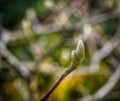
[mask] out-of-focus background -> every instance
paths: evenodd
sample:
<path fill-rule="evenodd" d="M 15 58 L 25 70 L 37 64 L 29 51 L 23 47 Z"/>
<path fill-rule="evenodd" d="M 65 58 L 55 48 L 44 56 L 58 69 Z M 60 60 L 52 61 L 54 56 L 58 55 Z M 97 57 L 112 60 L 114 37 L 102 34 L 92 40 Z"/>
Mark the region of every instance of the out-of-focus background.
<path fill-rule="evenodd" d="M 120 101 L 120 21 L 120 0 L 0 0 L 0 101 L 38 101 L 39 98 L 45 94 L 65 68 L 69 67 L 71 60 L 71 51 L 76 47 L 78 40 L 83 40 L 85 45 L 85 52 L 86 54 L 85 59 L 74 72 L 67 76 L 57 88 L 51 95 L 47 101 Z"/>

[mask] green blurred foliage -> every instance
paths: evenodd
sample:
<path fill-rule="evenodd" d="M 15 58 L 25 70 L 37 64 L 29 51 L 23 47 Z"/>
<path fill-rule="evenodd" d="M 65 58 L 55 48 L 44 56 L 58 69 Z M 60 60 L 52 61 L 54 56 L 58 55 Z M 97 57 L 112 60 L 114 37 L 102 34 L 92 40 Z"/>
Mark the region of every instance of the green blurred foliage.
<path fill-rule="evenodd" d="M 103 86 L 108 79 L 110 77 L 105 75 L 100 75 L 99 73 L 97 74 L 89 75 L 84 78 L 83 85 L 88 88 L 90 93 L 93 94 L 91 93 L 95 93 L 95 91 Z M 92 81 L 94 82 L 89 82 Z"/>
<path fill-rule="evenodd" d="M 2 68 L 4 69 L 0 69 L 0 101 L 24 101 L 22 96 L 19 91 L 15 88 L 14 84 L 15 78 L 15 76 L 10 69 L 6 68 Z"/>
<path fill-rule="evenodd" d="M 2 22 L 2 25 L 8 28 L 13 28 L 17 26 L 15 25 L 18 25 L 25 15 L 26 10 L 31 7 L 34 7 L 34 3 L 37 3 L 35 2 L 39 0 L 10 0 L 12 1 L 6 0 L 0 0 L 0 13 L 2 18 L 3 18 L 1 22 Z"/>
<path fill-rule="evenodd" d="M 49 88 L 52 81 L 53 83 L 53 79 L 51 74 L 46 73 L 42 72 L 39 72 L 36 76 L 36 81 L 38 85 L 37 86 L 39 91 L 44 92 L 45 93 Z"/>
<path fill-rule="evenodd" d="M 115 34 L 119 24 L 119 19 L 114 19 L 106 21 L 105 22 L 101 24 L 104 34 L 105 34 L 109 36 L 114 36 L 114 34 Z M 112 25 L 112 26 L 111 27 L 111 25 Z"/>
<path fill-rule="evenodd" d="M 30 46 L 29 42 L 25 39 L 21 39 L 23 40 L 17 40 L 17 42 L 10 42 L 7 46 L 13 55 L 14 54 L 19 60 L 24 60 L 22 61 L 29 60 L 34 60 L 34 58 L 32 52 L 30 50 Z"/>

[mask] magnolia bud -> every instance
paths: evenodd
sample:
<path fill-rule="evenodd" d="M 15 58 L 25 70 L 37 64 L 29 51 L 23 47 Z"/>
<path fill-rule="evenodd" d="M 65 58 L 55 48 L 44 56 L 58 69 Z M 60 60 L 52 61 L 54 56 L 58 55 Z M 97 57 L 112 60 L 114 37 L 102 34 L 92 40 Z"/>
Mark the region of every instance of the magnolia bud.
<path fill-rule="evenodd" d="M 85 49 L 84 44 L 82 40 L 79 40 L 77 45 L 76 52 L 76 58 L 81 62 L 84 60 L 85 56 Z"/>
<path fill-rule="evenodd" d="M 74 66 L 80 65 L 78 64 L 80 63 L 84 60 L 85 54 L 85 48 L 83 43 L 82 40 L 78 40 L 80 41 L 78 42 L 76 50 L 74 50 L 71 52 L 71 56 L 73 63 Z"/>

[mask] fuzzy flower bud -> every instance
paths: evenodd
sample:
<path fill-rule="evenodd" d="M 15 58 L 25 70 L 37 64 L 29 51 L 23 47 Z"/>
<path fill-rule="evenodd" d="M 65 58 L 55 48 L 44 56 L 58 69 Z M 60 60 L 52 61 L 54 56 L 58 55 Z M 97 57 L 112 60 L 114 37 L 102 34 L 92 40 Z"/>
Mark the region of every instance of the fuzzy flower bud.
<path fill-rule="evenodd" d="M 76 56 L 80 61 L 81 62 L 84 60 L 85 56 L 85 49 L 84 44 L 82 40 L 79 40 L 77 45 L 76 52 Z"/>
<path fill-rule="evenodd" d="M 73 65 L 77 66 L 78 64 L 79 66 L 79 62 L 80 63 L 84 60 L 85 56 L 85 49 L 84 44 L 82 40 L 79 40 L 75 51 L 74 49 L 71 54 L 72 62 L 73 60 Z"/>

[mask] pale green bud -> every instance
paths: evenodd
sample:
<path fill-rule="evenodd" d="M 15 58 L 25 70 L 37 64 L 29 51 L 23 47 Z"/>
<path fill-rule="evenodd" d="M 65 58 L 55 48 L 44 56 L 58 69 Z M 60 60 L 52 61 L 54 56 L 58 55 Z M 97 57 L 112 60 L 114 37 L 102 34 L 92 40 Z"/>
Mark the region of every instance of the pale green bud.
<path fill-rule="evenodd" d="M 85 49 L 84 44 L 82 40 L 79 40 L 78 44 L 77 45 L 76 50 L 74 50 L 71 52 L 71 56 L 73 63 L 74 66 L 80 65 L 78 64 L 80 63 L 84 60 L 85 56 Z"/>
<path fill-rule="evenodd" d="M 77 45 L 76 52 L 76 58 L 81 62 L 84 60 L 85 56 L 85 49 L 84 44 L 82 40 L 79 40 Z"/>

